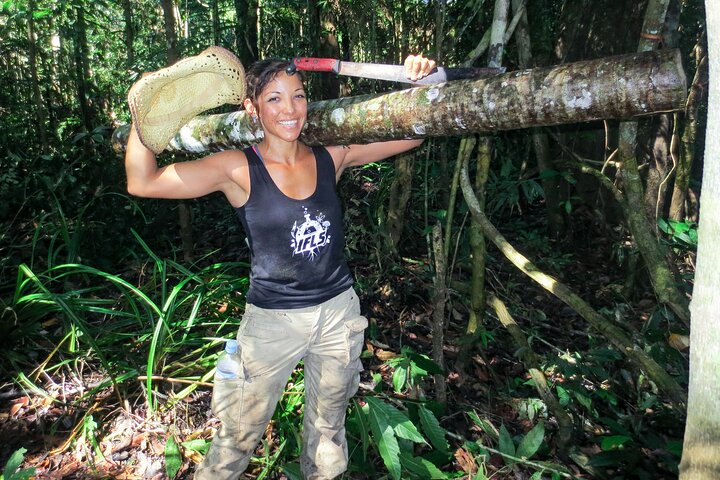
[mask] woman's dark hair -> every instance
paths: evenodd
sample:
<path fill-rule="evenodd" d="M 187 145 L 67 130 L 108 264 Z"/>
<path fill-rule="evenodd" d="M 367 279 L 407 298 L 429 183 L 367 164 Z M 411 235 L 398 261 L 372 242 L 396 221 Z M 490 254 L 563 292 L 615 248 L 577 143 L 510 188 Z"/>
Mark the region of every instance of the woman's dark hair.
<path fill-rule="evenodd" d="M 270 58 L 258 61 L 254 63 L 246 73 L 247 91 L 247 95 L 254 103 L 257 97 L 267 85 L 275 79 L 280 72 L 284 71 L 290 75 L 297 73 L 292 63 L 286 60 Z"/>

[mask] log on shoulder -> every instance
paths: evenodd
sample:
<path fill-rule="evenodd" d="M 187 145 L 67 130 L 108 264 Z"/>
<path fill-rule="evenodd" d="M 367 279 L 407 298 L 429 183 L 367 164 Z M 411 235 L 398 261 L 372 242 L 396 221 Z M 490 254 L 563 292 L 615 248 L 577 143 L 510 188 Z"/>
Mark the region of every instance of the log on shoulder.
<path fill-rule="evenodd" d="M 604 119 L 623 119 L 682 109 L 688 92 L 679 50 L 674 49 L 629 54 L 550 67 L 516 71 L 491 77 L 418 87 L 380 95 L 353 97 L 311 103 L 308 108 L 308 121 L 301 138 L 307 145 L 326 145 L 360 143 L 398 139 L 449 136 L 582 122 Z M 190 121 L 173 139 L 167 150 L 199 153 L 246 146 L 262 139 L 262 129 L 250 121 L 243 111 L 226 114 L 199 116 Z M 117 129 L 113 136 L 113 145 L 118 152 L 124 150 L 129 127 L 124 126 Z"/>

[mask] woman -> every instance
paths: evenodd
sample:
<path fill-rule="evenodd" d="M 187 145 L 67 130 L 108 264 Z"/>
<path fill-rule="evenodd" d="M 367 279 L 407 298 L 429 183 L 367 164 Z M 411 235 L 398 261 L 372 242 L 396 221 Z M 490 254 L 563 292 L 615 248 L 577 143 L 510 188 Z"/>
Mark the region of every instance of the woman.
<path fill-rule="evenodd" d="M 266 60 L 256 63 L 247 74 L 246 112 L 264 128 L 264 140 L 250 149 L 219 152 L 199 160 L 172 164 L 159 169 L 153 152 L 143 145 L 133 127 L 125 153 L 129 193 L 139 196 L 161 198 L 194 198 L 217 191 L 223 192 L 243 223 L 251 248 L 251 273 L 246 310 L 238 334 L 243 372 L 237 380 L 216 381 L 212 409 L 222 422 L 206 457 L 194 475 L 197 480 L 236 479 L 244 471 L 294 367 L 304 359 L 306 401 L 304 409 L 303 446 L 301 466 L 305 479 L 331 479 L 346 471 L 348 457 L 344 425 L 346 405 L 358 388 L 363 332 L 368 322 L 361 314 L 351 275 L 343 257 L 344 239 L 341 208 L 334 187 L 344 169 L 381 160 L 419 146 L 423 140 L 404 140 L 345 146 L 309 147 L 298 140 L 307 118 L 307 101 L 301 78 L 282 61 Z M 435 66 L 435 62 L 422 56 L 409 56 L 405 63 L 408 79 L 424 78 Z"/>

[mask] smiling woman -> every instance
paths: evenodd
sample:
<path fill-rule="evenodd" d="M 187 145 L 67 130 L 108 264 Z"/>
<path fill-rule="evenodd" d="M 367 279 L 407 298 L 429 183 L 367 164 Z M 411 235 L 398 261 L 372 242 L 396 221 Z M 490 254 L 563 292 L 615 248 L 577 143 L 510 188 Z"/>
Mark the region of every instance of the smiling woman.
<path fill-rule="evenodd" d="M 336 193 L 336 182 L 346 167 L 362 165 L 387 158 L 420 145 L 422 140 L 404 140 L 360 145 L 309 147 L 298 139 L 307 119 L 307 99 L 302 81 L 286 61 L 261 60 L 248 71 L 245 109 L 264 129 L 264 140 L 250 148 L 217 153 L 199 160 L 176 163 L 159 168 L 154 153 L 140 141 L 147 126 L 136 116 L 125 154 L 129 193 L 141 196 L 168 198 L 193 198 L 221 190 L 235 210 L 246 231 L 251 251 L 251 273 L 246 310 L 238 335 L 241 369 L 238 378 L 216 380 L 213 395 L 213 411 L 223 422 L 194 478 L 198 480 L 236 479 L 244 471 L 293 369 L 303 359 L 305 371 L 306 404 L 304 411 L 301 467 L 305 478 L 330 479 L 346 471 L 348 456 L 344 425 L 346 405 L 358 388 L 363 333 L 368 323 L 361 313 L 350 270 L 343 256 L 344 240 L 342 209 Z M 434 68 L 434 63 L 421 56 L 409 56 L 405 63 L 407 78 L 422 78 Z M 152 74 L 171 85 L 176 67 Z M 204 61 L 197 57 L 184 61 L 189 68 Z M 243 71 L 239 62 L 230 72 Z"/>

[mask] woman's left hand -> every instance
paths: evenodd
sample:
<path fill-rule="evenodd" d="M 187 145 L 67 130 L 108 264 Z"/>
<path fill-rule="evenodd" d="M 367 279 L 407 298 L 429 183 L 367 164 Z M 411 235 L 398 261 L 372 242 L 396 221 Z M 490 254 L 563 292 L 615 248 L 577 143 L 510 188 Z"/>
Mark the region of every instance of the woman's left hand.
<path fill-rule="evenodd" d="M 436 62 L 420 54 L 421 55 L 409 55 L 404 62 L 406 76 L 413 81 L 421 79 L 431 73 L 436 66 Z"/>

